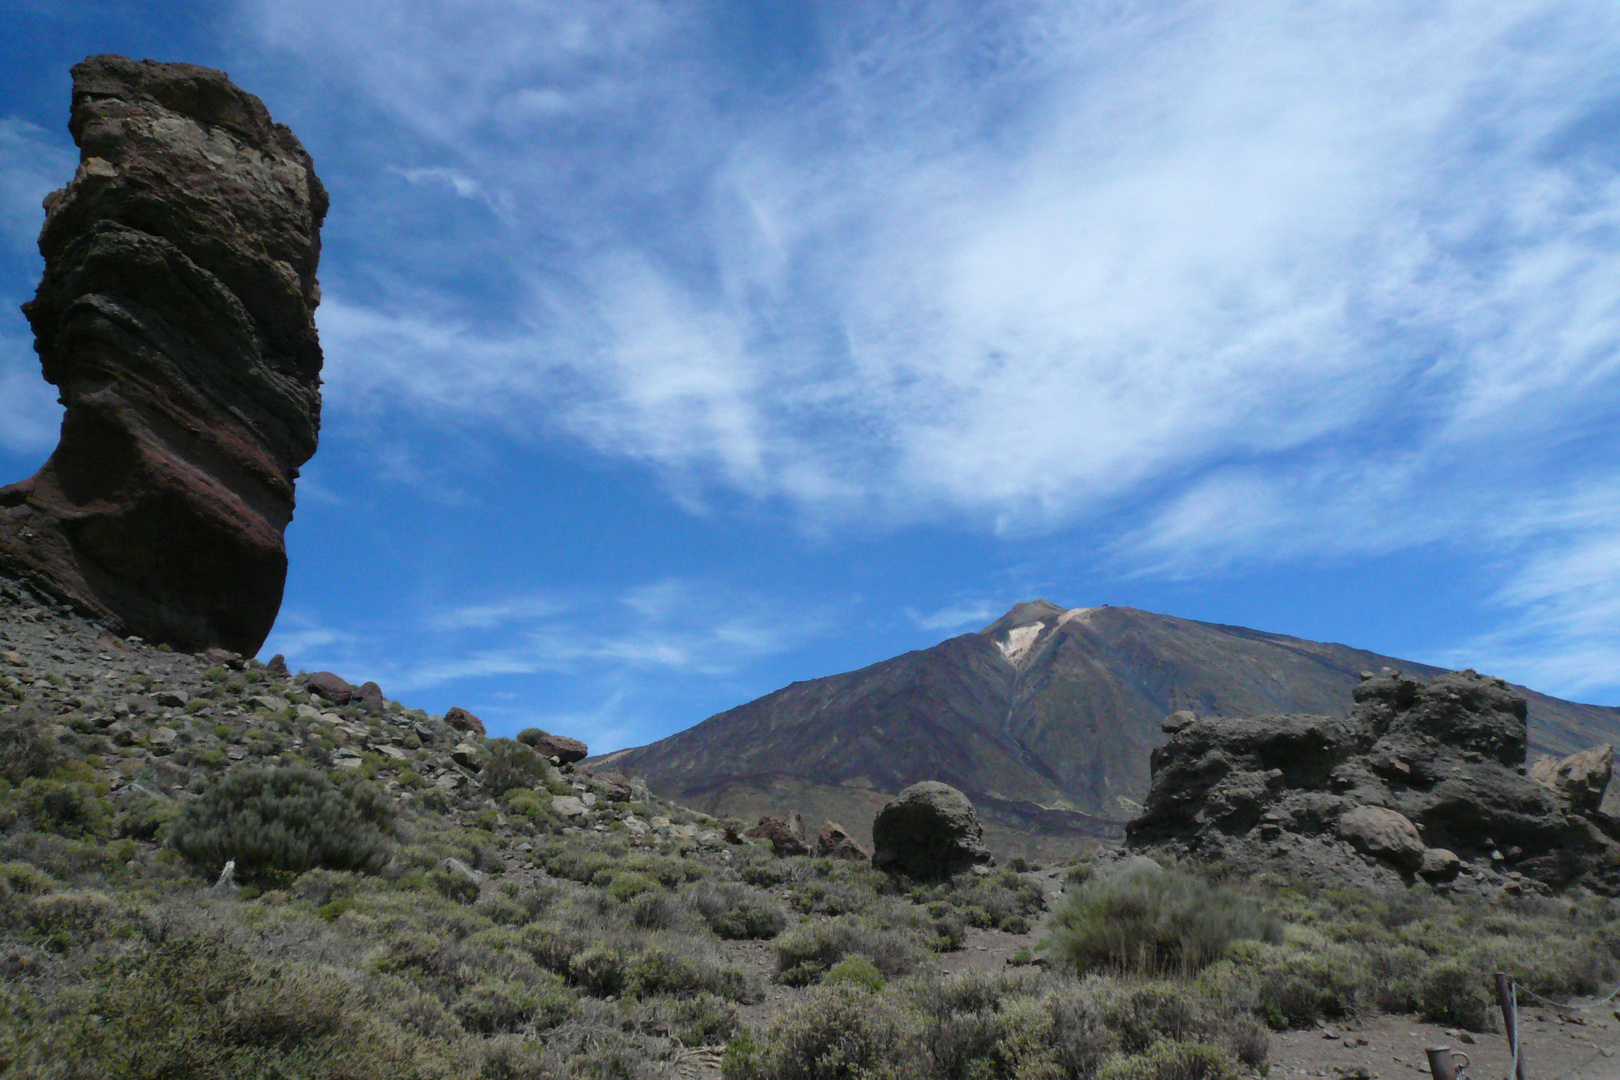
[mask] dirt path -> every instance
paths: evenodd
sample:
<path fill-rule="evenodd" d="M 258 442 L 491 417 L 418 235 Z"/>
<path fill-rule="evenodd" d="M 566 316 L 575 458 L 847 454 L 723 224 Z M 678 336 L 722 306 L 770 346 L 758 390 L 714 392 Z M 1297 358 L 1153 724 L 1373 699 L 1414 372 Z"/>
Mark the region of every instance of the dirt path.
<path fill-rule="evenodd" d="M 1358 1078 L 1365 1080 L 1393 1080 L 1430 1075 L 1424 1048 L 1443 1044 L 1466 1053 L 1473 1062 L 1464 1075 L 1472 1080 L 1505 1080 L 1512 1064 L 1505 1037 L 1501 1033 L 1473 1035 L 1401 1017 L 1383 1016 L 1307 1031 L 1272 1033 L 1270 1059 L 1272 1080 L 1285 1080 L 1295 1077 Z M 1521 1016 L 1521 1041 L 1528 1080 L 1620 1080 L 1620 1024 L 1613 1015 L 1590 1019 L 1586 1025 L 1560 1022 L 1555 1013 L 1541 1012 Z"/>

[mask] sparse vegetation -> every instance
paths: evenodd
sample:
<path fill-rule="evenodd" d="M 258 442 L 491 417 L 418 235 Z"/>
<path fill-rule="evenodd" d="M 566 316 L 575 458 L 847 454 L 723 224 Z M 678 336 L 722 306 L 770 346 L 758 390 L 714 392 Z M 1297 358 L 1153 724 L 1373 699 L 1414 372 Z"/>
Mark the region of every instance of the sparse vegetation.
<path fill-rule="evenodd" d="M 950 1080 L 1230 1080 L 1265 1067 L 1269 1031 L 1389 1009 L 1475 1030 L 1491 1025 L 1486 972 L 1504 968 L 1549 997 L 1591 992 L 1620 977 L 1620 910 L 1612 901 L 1517 898 L 1462 903 L 1417 887 L 1391 896 L 1303 891 L 1280 880 L 1224 881 L 1216 867 L 1107 875 L 1105 857 L 1038 881 L 1028 863 L 912 887 L 858 862 L 774 855 L 766 846 L 725 842 L 714 819 L 652 799 L 618 803 L 586 767 L 551 767 L 520 740 L 482 740 L 389 705 L 381 715 L 333 711 L 267 672 L 239 680 L 178 656 L 164 663 L 196 665 L 188 705 L 108 713 L 83 687 L 0 680 L 0 1075 L 153 1076 L 647 1077 L 664 1074 L 690 1048 L 724 1046 L 727 1080 L 926 1076 Z M 1011 935 L 1008 964 L 990 972 L 941 976 L 938 953 Z M 752 1029 L 744 1021 L 766 990 L 787 995 L 779 1019 Z M 181 679 L 130 673 L 126 689 L 159 694 Z M 450 749 L 472 741 L 480 770 L 454 767 Z M 212 889 L 222 864 L 234 857 L 241 889 Z M 592 799 L 587 814 L 553 810 L 563 795 Z M 268 695 L 293 705 L 264 710 L 243 694 Z M 1068 893 L 1048 913 L 1042 883 Z"/>

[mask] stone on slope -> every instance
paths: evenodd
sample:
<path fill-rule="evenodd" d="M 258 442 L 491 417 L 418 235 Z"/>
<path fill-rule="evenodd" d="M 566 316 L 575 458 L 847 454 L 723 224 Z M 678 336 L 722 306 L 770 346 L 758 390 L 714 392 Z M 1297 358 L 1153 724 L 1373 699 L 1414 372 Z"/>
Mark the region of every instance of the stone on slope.
<path fill-rule="evenodd" d="M 862 845 L 840 825 L 834 822 L 826 821 L 815 841 L 814 854 L 819 857 L 853 861 L 866 861 L 872 859 L 872 852 Z"/>
<path fill-rule="evenodd" d="M 743 836 L 756 839 L 765 839 L 770 842 L 777 857 L 786 857 L 809 854 L 810 849 L 805 840 L 805 830 L 801 814 L 795 811 L 783 816 L 764 816 L 753 826 L 744 831 Z"/>
<path fill-rule="evenodd" d="M 308 676 L 307 687 L 310 693 L 340 707 L 347 704 L 354 698 L 355 688 L 340 676 L 328 671 L 319 671 Z"/>
<path fill-rule="evenodd" d="M 1382 807 L 1360 806 L 1340 817 L 1337 827 L 1338 835 L 1364 854 L 1386 860 L 1408 872 L 1416 871 L 1423 865 L 1425 846 L 1415 826 L 1402 814 Z"/>
<path fill-rule="evenodd" d="M 100 620 L 117 632 L 195 652 L 216 645 L 250 657 L 259 650 L 280 608 L 287 566 L 283 535 L 294 510 L 294 480 L 317 446 L 322 358 L 313 315 L 320 298 L 316 275 L 327 197 L 308 155 L 289 129 L 272 121 L 262 102 L 212 69 L 102 55 L 74 65 L 70 131 L 81 152 L 78 171 L 64 189 L 47 196 L 39 246 L 46 268 L 34 299 L 25 306 L 46 380 L 58 387 L 65 409 L 58 448 L 35 476 L 0 490 L 0 567 Z"/>
<path fill-rule="evenodd" d="M 460 707 L 452 707 L 444 714 L 444 720 L 451 728 L 481 736 L 486 734 L 485 726 L 479 717 Z M 542 753 L 542 757 L 550 755 Z"/>
<path fill-rule="evenodd" d="M 375 715 L 379 715 L 384 711 L 385 699 L 379 684 L 373 681 L 368 681 L 360 686 L 354 693 L 352 701 L 366 711 Z"/>
<path fill-rule="evenodd" d="M 960 790 L 938 781 L 924 781 L 906 788 L 880 810 L 873 823 L 874 865 L 881 869 L 919 878 L 942 878 L 974 866 L 994 863 L 983 841 L 983 830 L 974 806 Z"/>
<path fill-rule="evenodd" d="M 588 746 L 580 740 L 549 734 L 531 743 L 534 750 L 543 758 L 556 758 L 559 763 L 565 765 L 583 760 L 588 754 Z"/>

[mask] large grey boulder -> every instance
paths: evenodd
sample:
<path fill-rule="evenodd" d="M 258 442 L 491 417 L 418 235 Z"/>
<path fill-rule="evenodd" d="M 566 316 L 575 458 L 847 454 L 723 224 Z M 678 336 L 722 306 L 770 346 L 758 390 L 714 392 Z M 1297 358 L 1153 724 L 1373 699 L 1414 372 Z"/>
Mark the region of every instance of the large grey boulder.
<path fill-rule="evenodd" d="M 924 781 L 904 789 L 878 813 L 873 825 L 874 865 L 881 869 L 920 878 L 942 878 L 976 865 L 993 864 L 993 858 L 983 842 L 983 830 L 974 806 L 960 790 L 938 781 Z"/>

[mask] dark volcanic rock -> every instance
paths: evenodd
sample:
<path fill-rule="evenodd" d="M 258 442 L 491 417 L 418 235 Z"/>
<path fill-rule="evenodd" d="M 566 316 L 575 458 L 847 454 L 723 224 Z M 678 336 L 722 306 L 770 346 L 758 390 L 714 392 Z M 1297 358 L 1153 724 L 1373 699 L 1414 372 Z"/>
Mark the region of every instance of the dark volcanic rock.
<path fill-rule="evenodd" d="M 906 788 L 879 812 L 873 824 L 875 867 L 920 878 L 941 878 L 975 865 L 994 862 L 983 841 L 983 831 L 973 804 L 957 789 L 937 781 L 925 781 Z"/>
<path fill-rule="evenodd" d="M 368 681 L 360 686 L 354 693 L 352 701 L 367 711 L 374 714 L 381 714 L 384 709 L 386 702 L 379 684 L 373 681 Z"/>
<path fill-rule="evenodd" d="M 318 443 L 321 355 L 313 315 L 319 296 L 316 273 L 327 196 L 304 149 L 286 126 L 274 124 L 262 103 L 211 69 L 97 55 L 75 66 L 70 130 L 81 151 L 81 164 L 67 187 L 47 197 L 39 247 L 47 266 L 34 300 L 25 306 L 47 381 L 58 387 L 65 410 L 59 446 L 36 476 L 0 490 L 0 567 L 99 618 L 115 630 L 194 652 L 217 645 L 248 656 L 257 653 L 279 610 L 287 567 L 283 534 L 294 510 L 294 479 Z"/>
<path fill-rule="evenodd" d="M 486 735 L 486 728 L 479 717 L 460 707 L 452 707 L 445 713 L 444 720 L 453 729 L 465 731 L 481 736 Z M 549 751 L 536 747 L 542 757 L 554 756 Z"/>
<path fill-rule="evenodd" d="M 309 692 L 335 705 L 346 705 L 354 698 L 355 688 L 344 679 L 332 672 L 322 671 L 311 674 L 307 679 L 307 687 Z"/>
<path fill-rule="evenodd" d="M 769 840 L 777 857 L 788 857 L 807 854 L 811 851 L 805 840 L 805 829 L 801 815 L 795 811 L 783 816 L 764 816 L 753 826 L 743 832 L 744 837 Z"/>
<path fill-rule="evenodd" d="M 1608 779 L 1606 746 L 1570 759 L 1563 787 L 1524 775 L 1526 699 L 1506 683 L 1467 671 L 1423 680 L 1388 670 L 1358 685 L 1348 717 L 1296 715 L 1199 719 L 1183 725 L 1152 756 L 1153 783 L 1143 813 L 1126 829 L 1130 845 L 1228 862 L 1247 872 L 1269 867 L 1348 886 L 1393 884 L 1419 872 L 1430 880 L 1487 887 L 1527 879 L 1553 889 L 1579 882 L 1603 892 L 1620 892 L 1620 829 L 1595 812 Z"/>
<path fill-rule="evenodd" d="M 532 743 L 533 748 L 543 757 L 555 757 L 560 764 L 569 764 L 583 760 L 588 754 L 588 746 L 582 741 L 568 737 L 549 734 Z"/>
<path fill-rule="evenodd" d="M 873 853 L 862 845 L 840 825 L 834 822 L 829 821 L 824 823 L 815 843 L 814 854 L 819 857 L 855 861 L 866 861 L 872 858 Z"/>

